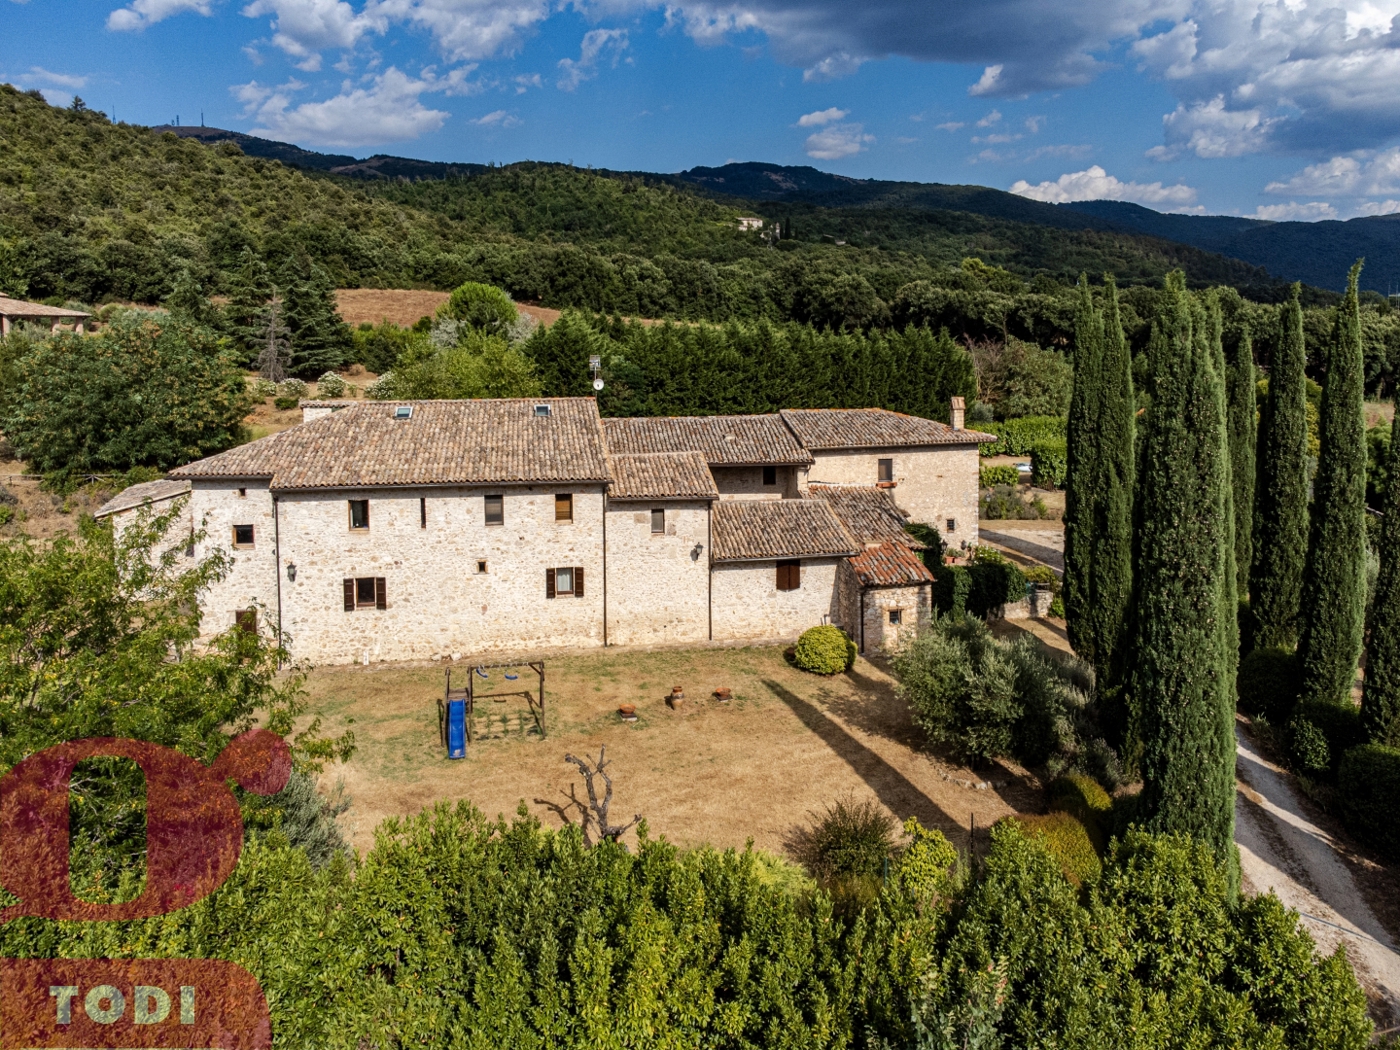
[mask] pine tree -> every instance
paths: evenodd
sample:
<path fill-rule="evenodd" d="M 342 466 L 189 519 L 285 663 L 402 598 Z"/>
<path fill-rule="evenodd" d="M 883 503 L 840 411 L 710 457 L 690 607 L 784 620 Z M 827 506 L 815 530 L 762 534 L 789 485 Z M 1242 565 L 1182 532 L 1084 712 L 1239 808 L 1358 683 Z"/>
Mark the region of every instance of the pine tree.
<path fill-rule="evenodd" d="M 290 373 L 304 379 L 313 379 L 340 366 L 349 354 L 351 343 L 350 331 L 340 317 L 336 303 L 334 283 L 324 269 L 302 256 L 288 266 L 284 298 L 285 319 L 291 334 Z"/>
<path fill-rule="evenodd" d="M 1154 380 L 1150 420 L 1142 447 L 1138 546 L 1134 570 L 1134 631 L 1129 682 L 1143 744 L 1140 815 L 1148 830 L 1188 834 L 1210 845 L 1220 860 L 1234 871 L 1234 687 L 1238 653 L 1231 640 L 1235 619 L 1233 553 L 1228 517 L 1230 490 L 1223 377 L 1201 326 L 1209 322 L 1185 291 L 1184 276 L 1178 271 L 1168 276 L 1149 345 Z"/>
<path fill-rule="evenodd" d="M 257 359 L 257 367 L 261 377 L 277 384 L 287 378 L 290 355 L 290 332 L 283 318 L 283 305 L 274 288 L 272 298 L 263 311 L 263 326 L 259 338 L 259 351 Z"/>
<path fill-rule="evenodd" d="M 171 291 L 164 300 L 165 307 L 172 315 L 192 323 L 217 329 L 219 320 L 218 310 L 206 296 L 201 284 L 188 267 L 182 267 L 177 274 Z"/>
<path fill-rule="evenodd" d="M 1374 610 L 1368 647 L 1361 715 L 1363 726 L 1370 742 L 1400 747 L 1400 411 L 1396 412 L 1392 427 L 1389 464 L 1391 480 L 1384 492 L 1379 546 L 1380 564 L 1373 605 Z"/>
<path fill-rule="evenodd" d="M 1101 315 L 1095 307 L 1087 277 L 1081 274 L 1075 318 L 1074 377 L 1067 427 L 1067 467 L 1064 521 L 1065 567 L 1063 594 L 1070 645 L 1083 660 L 1097 664 L 1098 650 L 1093 621 L 1092 569 L 1096 508 L 1099 492 L 1099 456 L 1100 376 L 1103 353 L 1103 328 Z"/>
<path fill-rule="evenodd" d="M 224 310 L 225 327 L 245 356 L 245 361 L 252 362 L 261 351 L 266 309 L 274 294 L 271 276 L 265 264 L 250 248 L 244 248 L 238 269 L 226 281 L 229 300 Z"/>
<path fill-rule="evenodd" d="M 1251 337 L 1243 331 L 1234 345 L 1227 367 L 1228 432 L 1233 495 L 1237 581 L 1237 594 L 1248 593 L 1250 567 L 1252 563 L 1254 494 L 1256 477 L 1256 381 Z"/>
<path fill-rule="evenodd" d="M 1255 621 L 1255 647 L 1292 649 L 1297 643 L 1303 574 L 1308 538 L 1307 453 L 1308 432 L 1306 412 L 1305 351 L 1299 285 L 1294 284 L 1291 298 L 1280 310 L 1279 331 L 1269 370 L 1268 396 L 1262 408 L 1259 428 L 1257 478 L 1254 509 L 1254 548 L 1249 585 L 1250 603 Z"/>
<path fill-rule="evenodd" d="M 1366 594 L 1365 493 L 1367 458 L 1364 433 L 1363 364 L 1357 284 L 1361 265 L 1359 261 L 1349 273 L 1347 294 L 1337 310 L 1332 340 L 1327 352 L 1320 420 L 1320 453 L 1314 482 L 1311 527 L 1303 581 L 1301 609 L 1305 609 L 1299 646 L 1303 698 L 1337 702 L 1348 700 L 1362 646 Z"/>

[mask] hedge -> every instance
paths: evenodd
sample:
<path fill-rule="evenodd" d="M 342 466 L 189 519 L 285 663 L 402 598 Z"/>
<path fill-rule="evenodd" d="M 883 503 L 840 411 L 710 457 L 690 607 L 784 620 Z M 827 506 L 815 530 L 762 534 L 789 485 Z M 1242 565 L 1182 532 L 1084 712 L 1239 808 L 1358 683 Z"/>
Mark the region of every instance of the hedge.
<path fill-rule="evenodd" d="M 1287 733 L 1290 759 L 1296 770 L 1316 774 L 1327 774 L 1336 770 L 1341 757 L 1365 740 L 1365 735 L 1360 720 L 1359 709 L 1348 701 L 1340 703 L 1315 699 L 1299 702 L 1288 725 Z"/>
<path fill-rule="evenodd" d="M 966 566 L 949 566 L 941 563 L 932 567 L 934 577 L 933 596 L 934 605 L 940 613 L 961 617 L 966 611 L 968 598 L 972 588 L 972 576 Z"/>
<path fill-rule="evenodd" d="M 1067 446 L 1065 440 L 1061 439 L 1057 441 L 1046 440 L 1039 443 L 1031 449 L 1032 483 L 1041 488 L 1062 488 L 1066 482 L 1067 472 Z"/>
<path fill-rule="evenodd" d="M 1046 441 L 1064 442 L 1066 438 L 1066 421 L 1063 417 L 1041 416 L 1030 416 L 998 422 L 978 425 L 983 431 L 997 435 L 999 441 L 980 445 L 981 456 L 1007 455 L 1028 456 L 1036 445 Z"/>
<path fill-rule="evenodd" d="M 1377 744 L 1364 744 L 1347 752 L 1340 765 L 1338 780 L 1345 822 L 1348 830 L 1363 842 L 1391 859 L 1400 860 L 1400 822 L 1395 818 L 1400 809 L 1400 749 Z"/>
<path fill-rule="evenodd" d="M 980 487 L 985 488 L 990 488 L 1000 485 L 1017 485 L 1020 481 L 1020 473 L 1014 465 L 995 465 L 980 468 Z"/>
<path fill-rule="evenodd" d="M 1071 813 L 1063 811 L 1053 811 L 1043 815 L 1033 815 L 1010 818 L 1027 837 L 1041 843 L 1056 861 L 1065 876 L 1077 886 L 1101 873 L 1102 865 L 1093 837 L 1083 822 Z"/>
<path fill-rule="evenodd" d="M 1295 653 L 1285 650 L 1268 648 L 1253 650 L 1242 658 L 1237 674 L 1237 696 L 1240 709 L 1251 716 L 1263 716 L 1276 726 L 1285 725 L 1292 715 L 1301 689 L 1301 678 Z"/>

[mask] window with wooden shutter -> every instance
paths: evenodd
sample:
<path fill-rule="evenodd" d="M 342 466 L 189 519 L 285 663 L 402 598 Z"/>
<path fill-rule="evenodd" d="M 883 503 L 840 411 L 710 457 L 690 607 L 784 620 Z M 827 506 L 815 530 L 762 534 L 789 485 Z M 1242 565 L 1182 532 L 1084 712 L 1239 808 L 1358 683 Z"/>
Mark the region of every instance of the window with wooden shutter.
<path fill-rule="evenodd" d="M 557 594 L 556 570 L 552 568 L 546 570 L 546 595 L 547 599 L 554 599 Z"/>
<path fill-rule="evenodd" d="M 573 522 L 573 503 L 572 494 L 555 494 L 555 522 Z"/>
<path fill-rule="evenodd" d="M 651 530 L 652 534 L 664 534 L 666 529 L 665 522 L 665 509 L 654 509 L 650 511 L 651 521 Z"/>
<path fill-rule="evenodd" d="M 349 527 L 353 530 L 367 530 L 369 526 L 369 501 L 366 499 L 348 500 L 349 510 Z"/>
<path fill-rule="evenodd" d="M 425 529 L 427 528 L 427 519 L 426 498 L 420 498 L 420 528 Z"/>
<path fill-rule="evenodd" d="M 485 495 L 485 526 L 504 525 L 504 506 L 503 495 Z"/>
<path fill-rule="evenodd" d="M 235 615 L 236 625 L 242 631 L 249 634 L 257 634 L 257 614 L 256 609 L 238 610 Z"/>
<path fill-rule="evenodd" d="M 250 548 L 254 546 L 255 531 L 254 526 L 250 524 L 240 525 L 233 525 L 233 546 L 243 548 Z"/>
<path fill-rule="evenodd" d="M 356 605 L 361 608 L 374 606 L 376 601 L 375 578 L 357 578 L 355 582 L 356 594 Z"/>
<path fill-rule="evenodd" d="M 383 610 L 387 608 L 387 600 L 386 579 L 382 577 L 374 578 L 375 608 L 379 610 Z"/>
<path fill-rule="evenodd" d="M 344 611 L 351 612 L 355 611 L 356 605 L 356 581 L 352 578 L 343 579 L 344 601 Z"/>
<path fill-rule="evenodd" d="M 776 586 L 779 591 L 788 591 L 800 589 L 800 560 L 781 560 L 777 563 L 776 576 Z"/>
<path fill-rule="evenodd" d="M 580 598 L 584 596 L 584 571 L 582 567 L 574 567 L 572 571 L 573 579 L 573 590 L 574 596 Z"/>

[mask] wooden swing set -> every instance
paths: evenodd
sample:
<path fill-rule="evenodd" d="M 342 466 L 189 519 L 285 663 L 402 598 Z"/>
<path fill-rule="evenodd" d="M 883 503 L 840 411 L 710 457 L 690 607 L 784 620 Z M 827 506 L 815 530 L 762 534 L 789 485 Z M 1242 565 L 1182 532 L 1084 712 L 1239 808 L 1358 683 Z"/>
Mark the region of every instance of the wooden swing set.
<path fill-rule="evenodd" d="M 470 744 L 475 738 L 476 701 L 489 699 L 499 703 L 510 697 L 522 697 L 526 700 L 532 719 L 542 739 L 545 735 L 545 665 L 543 660 L 537 661 L 477 664 L 468 669 L 466 686 L 454 688 L 452 682 L 452 668 L 447 668 L 445 693 L 438 705 L 441 742 L 449 748 L 448 710 L 452 701 L 465 701 L 465 741 Z M 507 670 L 526 667 L 535 672 L 538 678 L 537 690 L 523 688 L 492 692 L 478 692 L 478 679 L 487 680 L 491 670 Z M 506 673 L 502 676 L 509 682 L 518 680 L 519 676 Z"/>

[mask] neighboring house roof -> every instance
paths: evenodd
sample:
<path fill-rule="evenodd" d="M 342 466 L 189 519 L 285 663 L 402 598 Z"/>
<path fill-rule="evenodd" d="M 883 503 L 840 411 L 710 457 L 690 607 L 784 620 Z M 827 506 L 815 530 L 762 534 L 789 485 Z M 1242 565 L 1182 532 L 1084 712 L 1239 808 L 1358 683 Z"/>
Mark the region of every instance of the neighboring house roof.
<path fill-rule="evenodd" d="M 609 489 L 609 498 L 615 500 L 692 500 L 717 499 L 719 494 L 704 457 L 699 451 L 613 455 L 610 460 L 612 479 Z"/>
<path fill-rule="evenodd" d="M 908 586 L 933 582 L 933 575 L 913 551 L 902 544 L 887 542 L 868 547 L 850 559 L 850 564 L 856 575 L 858 581 L 862 587 Z"/>
<path fill-rule="evenodd" d="M 925 549 L 904 527 L 907 517 L 900 511 L 887 491 L 870 486 L 857 486 L 813 484 L 808 488 L 808 498 L 824 501 L 830 505 L 845 528 L 859 544 L 890 542 L 903 545 L 912 549 Z"/>
<path fill-rule="evenodd" d="M 778 414 L 760 415 L 687 417 L 609 418 L 602 421 L 609 450 L 615 454 L 701 451 L 710 466 L 779 465 L 806 465 L 812 462 L 811 454 L 803 449 Z"/>
<path fill-rule="evenodd" d="M 714 503 L 712 521 L 713 560 L 719 562 L 849 556 L 859 549 L 828 504 L 820 501 L 795 499 L 791 500 L 727 500 Z"/>
<path fill-rule="evenodd" d="M 160 479 L 155 481 L 140 483 L 129 486 L 111 499 L 95 512 L 93 516 L 98 519 L 114 514 L 170 499 L 189 492 L 192 484 L 187 480 Z"/>
<path fill-rule="evenodd" d="M 270 478 L 274 490 L 497 483 L 607 482 L 610 477 L 594 398 L 543 398 L 361 403 L 170 472 L 176 478 Z M 395 419 L 395 409 L 411 406 L 410 418 Z M 535 415 L 537 405 L 550 407 L 549 415 Z"/>
<path fill-rule="evenodd" d="M 40 303 L 34 303 L 0 296 L 0 315 L 11 317 L 58 318 L 84 319 L 92 316 L 86 312 L 47 306 Z"/>
<path fill-rule="evenodd" d="M 997 441 L 997 436 L 970 430 L 956 430 L 944 423 L 876 408 L 864 409 L 787 409 L 779 413 L 804 447 L 813 451 L 980 443 Z"/>

